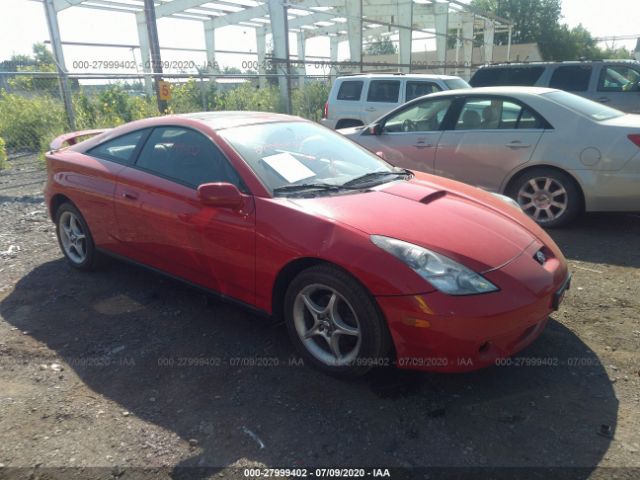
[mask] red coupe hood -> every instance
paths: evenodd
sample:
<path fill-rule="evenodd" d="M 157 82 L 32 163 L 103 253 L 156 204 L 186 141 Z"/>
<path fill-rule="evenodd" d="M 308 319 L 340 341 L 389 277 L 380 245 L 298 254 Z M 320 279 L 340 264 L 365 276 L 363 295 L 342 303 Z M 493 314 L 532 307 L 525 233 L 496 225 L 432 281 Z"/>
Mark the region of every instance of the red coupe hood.
<path fill-rule="evenodd" d="M 492 195 L 469 186 L 425 174 L 418 174 L 410 181 L 402 181 L 385 184 L 368 193 L 317 197 L 309 199 L 291 199 L 296 203 L 316 215 L 320 215 L 370 234 L 384 235 L 419 245 L 444 254 L 477 271 L 481 272 L 502 266 L 517 256 L 541 236 L 537 235 L 539 228 L 518 210 Z"/>

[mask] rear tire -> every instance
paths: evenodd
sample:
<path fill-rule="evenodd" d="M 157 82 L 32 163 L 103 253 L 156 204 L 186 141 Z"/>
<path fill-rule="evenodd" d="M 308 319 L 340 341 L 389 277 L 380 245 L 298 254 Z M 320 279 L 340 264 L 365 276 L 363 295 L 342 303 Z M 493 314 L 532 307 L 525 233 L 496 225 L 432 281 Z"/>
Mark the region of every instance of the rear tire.
<path fill-rule="evenodd" d="M 284 315 L 289 335 L 295 347 L 302 357 L 314 367 L 333 376 L 353 378 L 363 375 L 376 366 L 390 364 L 389 355 L 391 342 L 386 323 L 374 300 L 366 289 L 350 275 L 337 267 L 326 265 L 320 265 L 306 269 L 296 276 L 287 289 L 284 302 Z"/>
<path fill-rule="evenodd" d="M 61 250 L 69 264 L 76 269 L 86 271 L 93 269 L 96 257 L 96 250 L 90 230 L 79 210 L 72 203 L 66 202 L 57 208 L 55 219 L 57 237 Z"/>
<path fill-rule="evenodd" d="M 561 171 L 550 168 L 540 167 L 523 172 L 511 181 L 506 194 L 517 202 L 526 214 L 542 227 L 551 228 L 565 226 L 575 219 L 583 210 L 583 198 L 580 188 L 573 178 Z"/>

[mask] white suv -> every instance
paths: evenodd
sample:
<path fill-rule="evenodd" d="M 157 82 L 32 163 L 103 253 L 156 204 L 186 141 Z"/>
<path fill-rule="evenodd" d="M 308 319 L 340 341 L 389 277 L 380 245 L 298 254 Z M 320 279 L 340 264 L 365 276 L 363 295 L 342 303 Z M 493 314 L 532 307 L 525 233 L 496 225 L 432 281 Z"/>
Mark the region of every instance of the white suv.
<path fill-rule="evenodd" d="M 461 78 L 456 76 L 421 74 L 359 74 L 339 77 L 334 82 L 325 107 L 322 121 L 325 126 L 335 129 L 366 125 L 370 123 L 399 105 L 418 97 L 440 91 L 465 88 L 470 88 L 469 84 Z"/>

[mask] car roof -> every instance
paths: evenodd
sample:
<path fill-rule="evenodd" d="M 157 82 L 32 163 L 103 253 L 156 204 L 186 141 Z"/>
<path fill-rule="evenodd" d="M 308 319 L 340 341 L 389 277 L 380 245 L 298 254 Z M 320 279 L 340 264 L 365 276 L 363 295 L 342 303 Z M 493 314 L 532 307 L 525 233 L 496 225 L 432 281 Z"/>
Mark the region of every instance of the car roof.
<path fill-rule="evenodd" d="M 250 111 L 217 111 L 215 112 L 198 112 L 176 115 L 178 117 L 195 120 L 205 124 L 209 127 L 215 130 L 258 124 L 281 122 L 304 121 L 302 118 L 288 115 L 270 112 Z"/>
<path fill-rule="evenodd" d="M 539 87 L 515 86 L 498 86 L 494 87 L 483 87 L 461 90 L 451 90 L 433 93 L 427 96 L 431 97 L 442 96 L 473 95 L 477 94 L 480 95 L 516 95 L 520 94 L 537 95 L 541 95 L 547 93 L 559 91 L 558 89 Z"/>
<path fill-rule="evenodd" d="M 521 62 L 503 63 L 488 65 L 482 65 L 479 69 L 513 68 L 532 67 L 562 66 L 569 65 L 591 65 L 595 63 L 607 63 L 630 64 L 640 65 L 639 61 L 632 59 L 604 59 L 600 60 L 577 60 L 553 62 L 546 62 L 542 61 L 536 62 Z"/>
<path fill-rule="evenodd" d="M 360 74 L 344 75 L 337 78 L 336 80 L 350 79 L 355 78 L 364 78 L 387 79 L 400 79 L 404 78 L 409 79 L 438 79 L 442 80 L 457 79 L 461 77 L 449 75 L 429 74 L 415 74 L 393 73 L 362 73 Z"/>

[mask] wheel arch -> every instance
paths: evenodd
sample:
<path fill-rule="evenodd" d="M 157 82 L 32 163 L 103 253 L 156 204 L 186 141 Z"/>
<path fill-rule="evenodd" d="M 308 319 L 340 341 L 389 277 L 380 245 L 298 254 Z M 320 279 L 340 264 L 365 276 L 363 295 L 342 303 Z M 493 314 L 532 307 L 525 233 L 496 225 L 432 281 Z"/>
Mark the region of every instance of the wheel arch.
<path fill-rule="evenodd" d="M 65 195 L 60 193 L 56 193 L 58 194 L 53 195 L 49 203 L 49 210 L 51 219 L 55 222 L 57 211 L 61 205 L 65 203 L 69 203 L 75 206 L 75 205 L 71 199 Z"/>
<path fill-rule="evenodd" d="M 293 279 L 301 272 L 314 266 L 325 265 L 341 270 L 352 278 L 363 287 L 373 300 L 377 308 L 379 308 L 374 296 L 362 281 L 355 275 L 340 265 L 327 259 L 316 257 L 301 257 L 293 260 L 282 267 L 278 273 L 272 287 L 271 313 L 274 318 L 283 318 L 284 308 L 284 301 L 287 289 Z"/>
<path fill-rule="evenodd" d="M 357 126 L 361 126 L 364 125 L 363 121 L 359 119 L 351 118 L 340 118 L 336 123 L 336 125 L 335 129 L 346 128 Z M 344 124 L 348 124 L 349 125 L 344 125 Z"/>
<path fill-rule="evenodd" d="M 568 176 L 573 181 L 577 187 L 581 197 L 582 208 L 586 209 L 586 200 L 583 187 L 579 180 L 572 174 L 568 171 L 562 168 L 550 164 L 540 163 L 542 164 L 529 165 L 519 170 L 513 171 L 508 179 L 504 182 L 504 186 L 501 193 L 508 195 L 509 191 L 513 187 L 514 183 L 520 176 L 537 169 L 550 169 Z"/>

